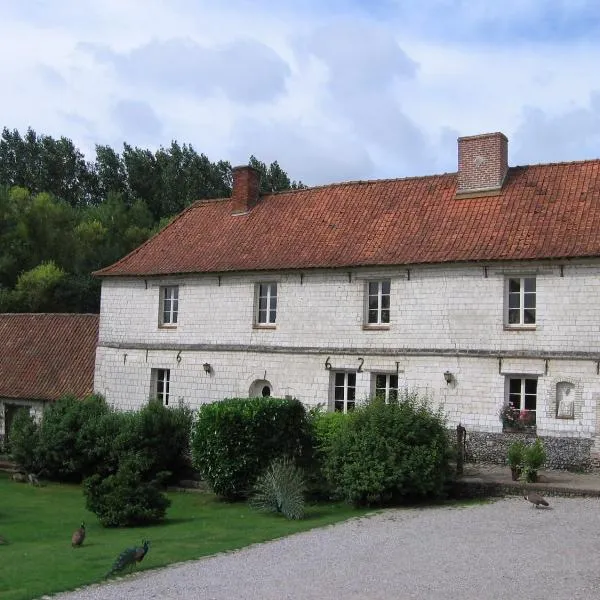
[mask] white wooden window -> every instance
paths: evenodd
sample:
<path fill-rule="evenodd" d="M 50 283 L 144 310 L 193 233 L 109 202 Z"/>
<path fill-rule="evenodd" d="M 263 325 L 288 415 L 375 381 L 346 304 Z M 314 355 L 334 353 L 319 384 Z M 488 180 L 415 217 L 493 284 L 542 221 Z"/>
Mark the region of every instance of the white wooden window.
<path fill-rule="evenodd" d="M 257 285 L 257 297 L 255 322 L 259 325 L 276 325 L 277 299 L 277 283 L 270 282 L 268 283 L 261 283 Z"/>
<path fill-rule="evenodd" d="M 179 286 L 162 286 L 160 289 L 160 317 L 159 322 L 161 326 L 170 327 L 176 327 L 178 320 Z"/>
<path fill-rule="evenodd" d="M 382 280 L 380 281 L 371 281 L 367 282 L 367 292 L 366 323 L 369 325 L 388 325 L 390 321 L 390 291 L 391 285 L 390 280 Z"/>
<path fill-rule="evenodd" d="M 536 277 L 516 277 L 507 279 L 507 326 L 528 326 L 533 327 L 536 323 Z"/>
<path fill-rule="evenodd" d="M 156 399 L 165 405 L 169 405 L 170 387 L 170 369 L 152 369 L 151 376 L 151 399 Z"/>
<path fill-rule="evenodd" d="M 354 409 L 356 401 L 356 372 L 333 372 L 334 382 L 334 411 L 346 413 L 349 411 Z"/>
<path fill-rule="evenodd" d="M 397 402 L 398 398 L 398 374 L 373 373 L 372 377 L 373 389 L 373 394 L 384 399 L 386 403 L 393 402 Z"/>
<path fill-rule="evenodd" d="M 510 377 L 508 381 L 508 404 L 520 412 L 519 419 L 530 425 L 535 425 L 536 421 L 537 397 L 537 384 L 538 382 L 536 378 L 515 377 Z"/>

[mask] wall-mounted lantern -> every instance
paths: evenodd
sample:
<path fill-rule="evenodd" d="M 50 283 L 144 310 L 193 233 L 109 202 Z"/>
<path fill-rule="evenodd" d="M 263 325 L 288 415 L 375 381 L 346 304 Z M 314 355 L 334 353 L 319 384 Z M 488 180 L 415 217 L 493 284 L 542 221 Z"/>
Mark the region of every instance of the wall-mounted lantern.
<path fill-rule="evenodd" d="M 454 378 L 453 374 L 449 371 L 445 371 L 444 374 L 444 378 L 447 384 L 449 384 L 453 382 Z"/>
<path fill-rule="evenodd" d="M 211 374 L 212 370 L 213 370 L 211 364 L 207 362 L 205 363 L 203 363 L 203 367 L 204 371 L 208 374 Z"/>

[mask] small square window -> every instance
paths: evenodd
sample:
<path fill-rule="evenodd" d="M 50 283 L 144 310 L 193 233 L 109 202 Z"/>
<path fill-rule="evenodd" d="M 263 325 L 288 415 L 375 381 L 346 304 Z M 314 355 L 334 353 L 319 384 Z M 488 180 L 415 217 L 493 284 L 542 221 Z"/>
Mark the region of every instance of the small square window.
<path fill-rule="evenodd" d="M 536 323 L 536 277 L 517 277 L 508 279 L 506 289 L 506 323 L 508 327 L 535 327 Z"/>
<path fill-rule="evenodd" d="M 256 300 L 255 322 L 257 325 L 272 326 L 276 325 L 277 307 L 277 283 L 272 282 L 268 283 L 261 283 L 257 285 Z"/>
<path fill-rule="evenodd" d="M 151 391 L 150 395 L 151 399 L 155 399 L 166 406 L 169 404 L 170 388 L 170 369 L 152 369 L 151 374 Z"/>
<path fill-rule="evenodd" d="M 390 280 L 382 280 L 378 281 L 369 281 L 366 285 L 366 323 L 368 326 L 389 325 L 390 321 L 390 302 L 391 284 Z"/>
<path fill-rule="evenodd" d="M 179 287 L 180 286 L 162 286 L 160 289 L 160 309 L 159 324 L 164 327 L 176 327 L 178 320 Z"/>

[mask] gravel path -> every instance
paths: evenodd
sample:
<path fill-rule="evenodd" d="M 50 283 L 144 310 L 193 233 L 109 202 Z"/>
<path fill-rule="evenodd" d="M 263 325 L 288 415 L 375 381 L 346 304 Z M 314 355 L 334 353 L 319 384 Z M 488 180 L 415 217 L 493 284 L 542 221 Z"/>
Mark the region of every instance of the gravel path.
<path fill-rule="evenodd" d="M 488 504 L 465 507 L 392 510 L 244 549 L 133 576 L 53 597 L 62 600 L 124 599 L 131 600 L 199 598 L 205 600 L 327 600 L 455 599 L 466 600 L 526 598 L 530 600 L 572 600 L 600 598 L 600 499 L 550 498 L 551 509 L 535 509 L 523 500 L 514 498 Z"/>

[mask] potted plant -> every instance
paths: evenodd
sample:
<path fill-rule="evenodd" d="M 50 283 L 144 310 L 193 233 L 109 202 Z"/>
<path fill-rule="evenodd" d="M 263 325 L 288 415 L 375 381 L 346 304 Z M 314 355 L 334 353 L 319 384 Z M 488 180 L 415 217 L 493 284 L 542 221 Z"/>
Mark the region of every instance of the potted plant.
<path fill-rule="evenodd" d="M 523 470 L 524 459 L 526 450 L 525 444 L 521 441 L 514 441 L 509 447 L 507 455 L 507 461 L 511 471 L 512 480 L 518 480 L 520 477 Z"/>
<path fill-rule="evenodd" d="M 536 482 L 538 479 L 538 471 L 546 461 L 546 451 L 540 438 L 537 438 L 533 444 L 525 448 L 523 459 L 523 470 L 522 470 L 524 477 L 527 482 Z"/>

